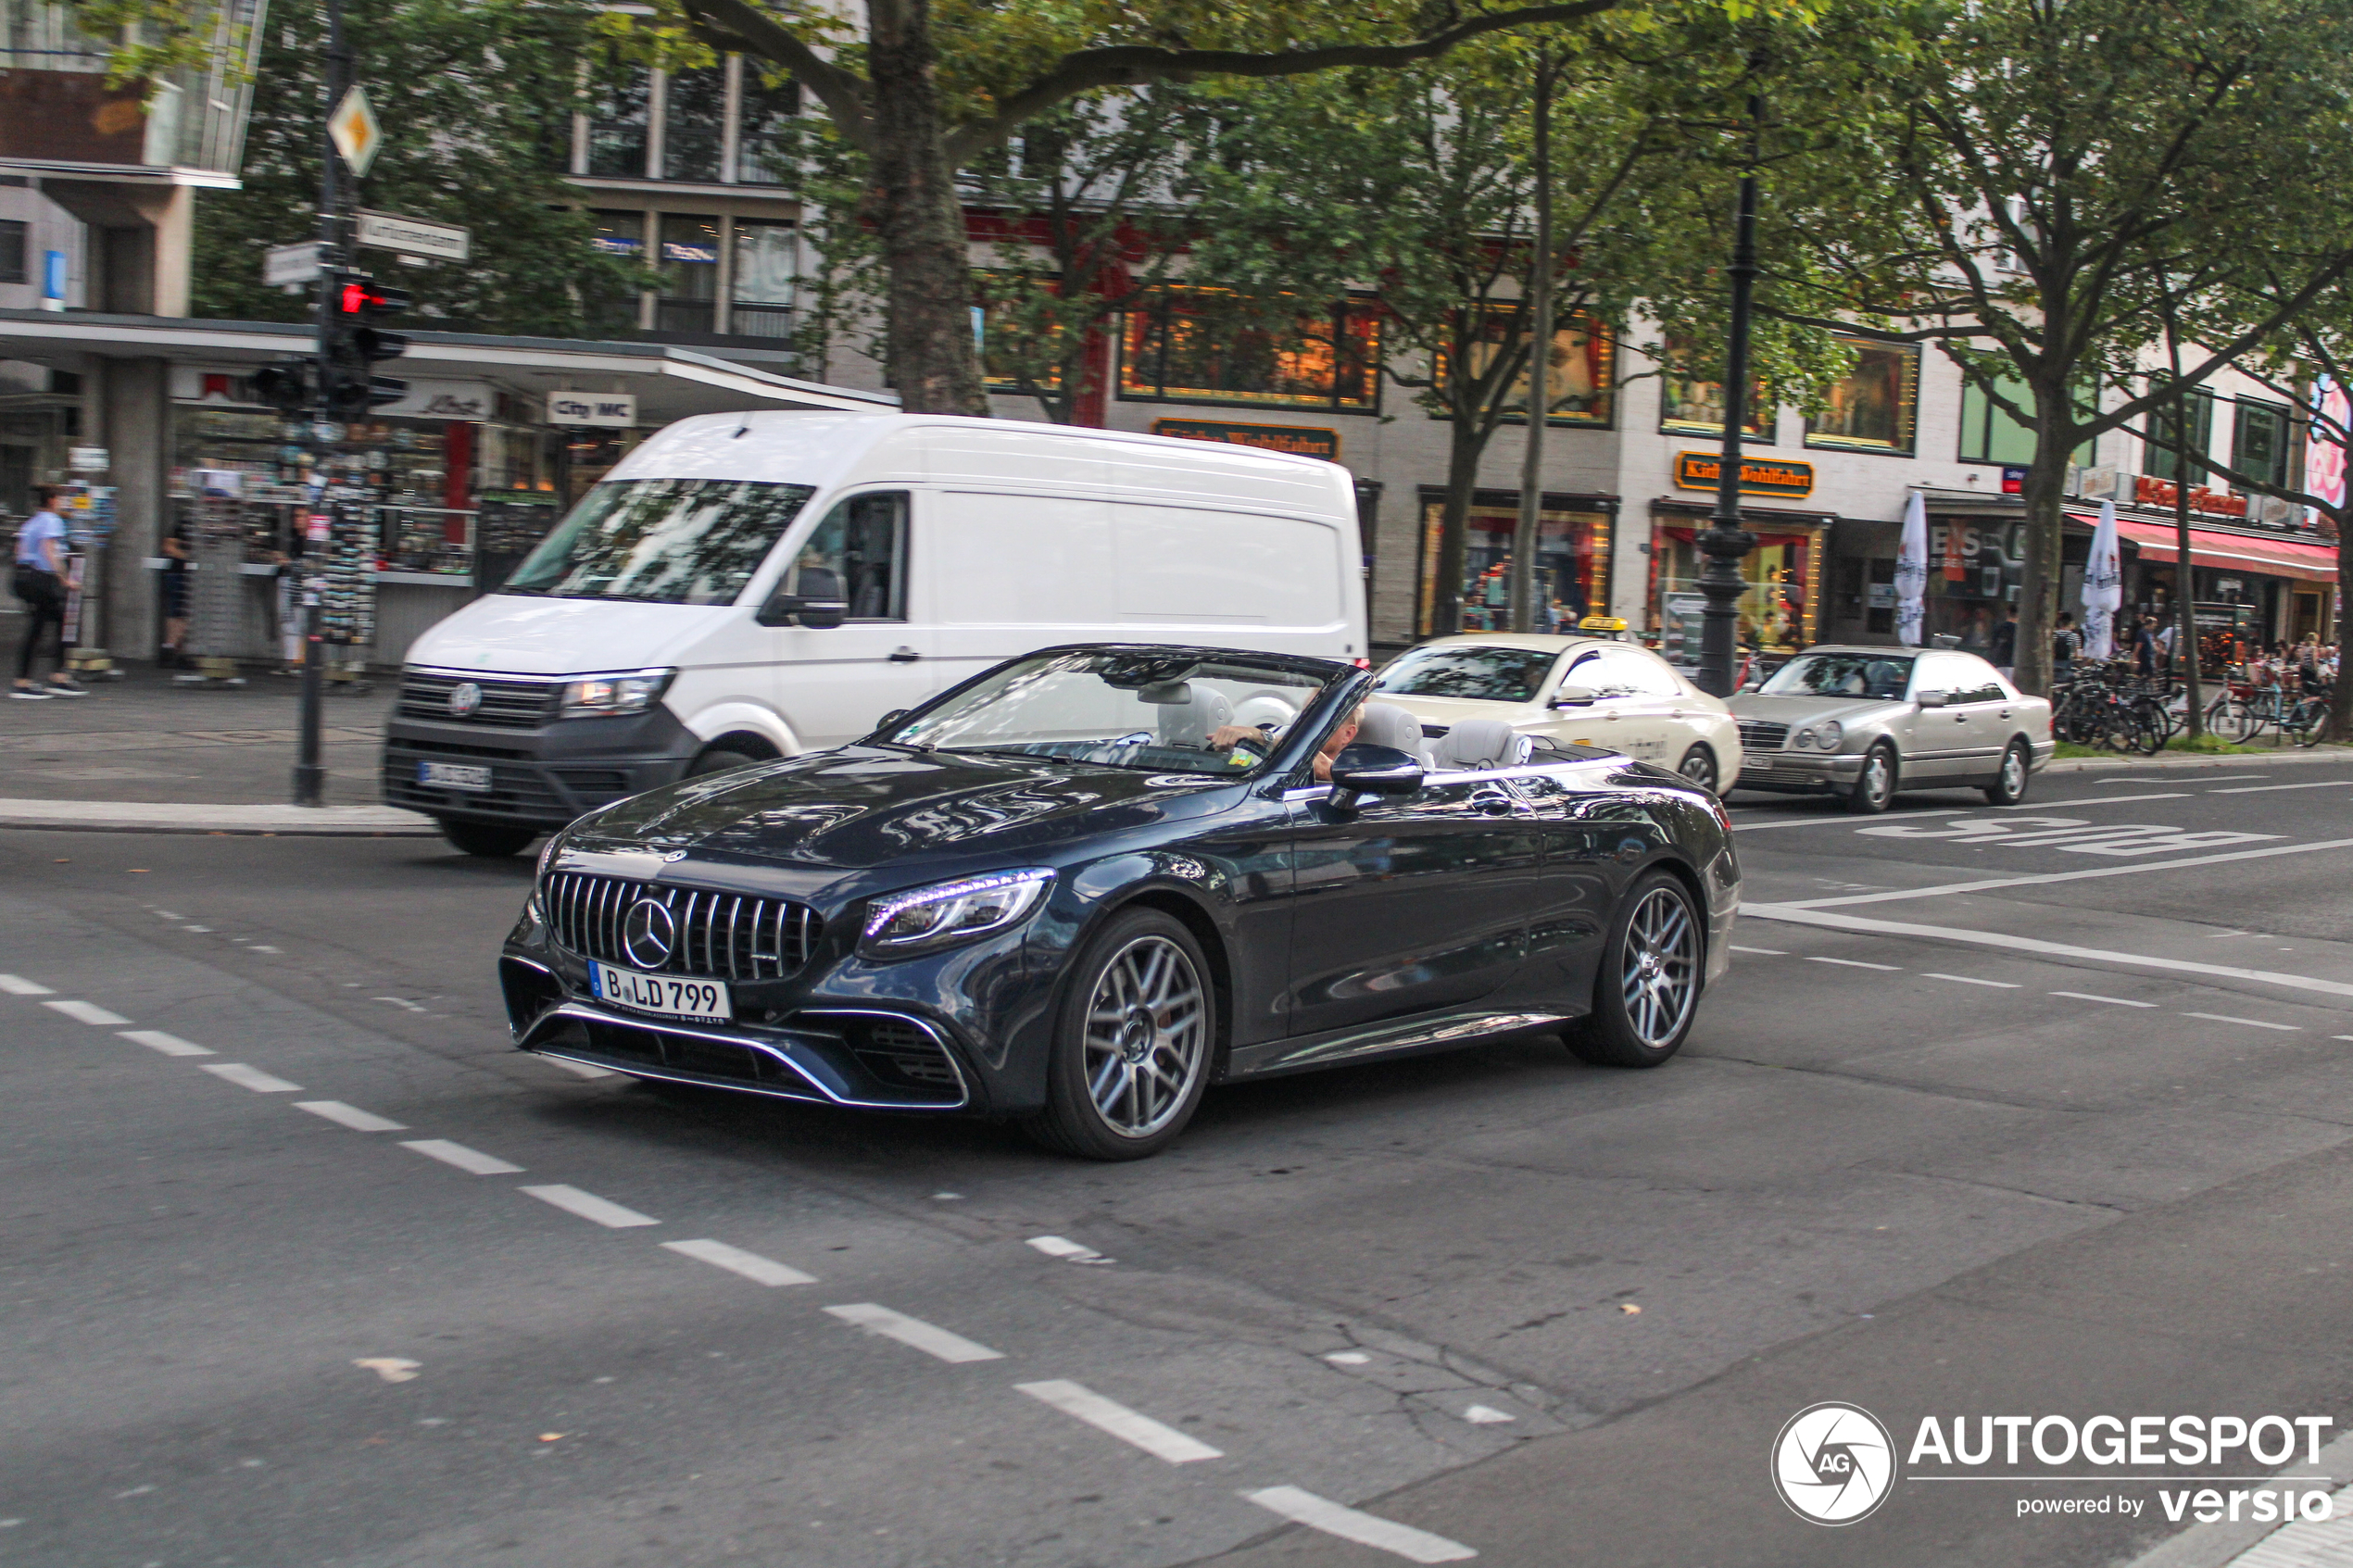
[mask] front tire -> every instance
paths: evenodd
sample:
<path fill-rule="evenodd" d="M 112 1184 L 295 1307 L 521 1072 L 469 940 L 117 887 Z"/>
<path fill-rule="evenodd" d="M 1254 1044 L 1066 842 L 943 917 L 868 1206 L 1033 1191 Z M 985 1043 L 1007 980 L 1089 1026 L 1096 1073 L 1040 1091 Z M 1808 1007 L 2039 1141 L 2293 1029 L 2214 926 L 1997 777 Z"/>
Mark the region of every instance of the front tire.
<path fill-rule="evenodd" d="M 2020 802 L 2026 795 L 2031 773 L 2031 758 L 2025 743 L 2014 739 L 2005 752 L 1994 783 L 1984 787 L 1983 794 L 1989 804 L 1999 807 L 2012 806 Z"/>
<path fill-rule="evenodd" d="M 1882 740 L 1873 745 L 1866 756 L 1861 771 L 1843 797 L 1844 809 L 1855 814 L 1877 814 L 1885 811 L 1896 794 L 1899 773 L 1899 763 L 1894 748 Z"/>
<path fill-rule="evenodd" d="M 452 847 L 470 856 L 492 859 L 508 858 L 522 851 L 541 836 L 541 831 L 535 828 L 442 818 L 438 823 L 443 835 Z"/>
<path fill-rule="evenodd" d="M 1718 763 L 1712 749 L 1703 743 L 1689 747 L 1677 770 L 1686 780 L 1713 793 L 1720 793 Z"/>
<path fill-rule="evenodd" d="M 1086 945 L 1058 1011 L 1049 1064 L 1047 1108 L 1025 1123 L 1026 1132 L 1055 1152 L 1101 1160 L 1138 1160 L 1155 1154 L 1178 1136 L 1196 1110 L 1210 1074 L 1215 1035 L 1216 997 L 1208 963 L 1192 934 L 1179 922 L 1156 910 L 1139 908 L 1117 915 Z"/>
<path fill-rule="evenodd" d="M 1670 874 L 1654 872 L 1636 883 L 1611 919 L 1591 1013 L 1564 1034 L 1570 1051 L 1593 1065 L 1647 1068 L 1662 1064 L 1680 1048 L 1695 1018 L 1704 976 L 1705 935 L 1699 914 L 1687 889 Z"/>
<path fill-rule="evenodd" d="M 696 778 L 753 765 L 762 759 L 746 753 L 729 749 L 711 749 L 704 752 L 695 759 L 686 771 L 686 777 Z"/>

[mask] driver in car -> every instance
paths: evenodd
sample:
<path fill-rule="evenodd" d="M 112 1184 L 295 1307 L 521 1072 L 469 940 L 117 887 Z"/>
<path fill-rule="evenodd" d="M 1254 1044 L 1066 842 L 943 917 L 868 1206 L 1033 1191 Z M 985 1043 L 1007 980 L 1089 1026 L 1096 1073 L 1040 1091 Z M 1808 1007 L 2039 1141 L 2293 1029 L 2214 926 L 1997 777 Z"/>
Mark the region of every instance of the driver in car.
<path fill-rule="evenodd" d="M 1357 737 L 1365 708 L 1360 703 L 1329 734 L 1310 761 L 1314 776 L 1320 782 L 1330 783 L 1333 759 Z M 1239 725 L 1227 725 L 1214 730 L 1210 738 L 1210 748 L 1223 750 L 1239 746 L 1264 756 L 1280 732 L 1273 735 L 1260 729 Z"/>

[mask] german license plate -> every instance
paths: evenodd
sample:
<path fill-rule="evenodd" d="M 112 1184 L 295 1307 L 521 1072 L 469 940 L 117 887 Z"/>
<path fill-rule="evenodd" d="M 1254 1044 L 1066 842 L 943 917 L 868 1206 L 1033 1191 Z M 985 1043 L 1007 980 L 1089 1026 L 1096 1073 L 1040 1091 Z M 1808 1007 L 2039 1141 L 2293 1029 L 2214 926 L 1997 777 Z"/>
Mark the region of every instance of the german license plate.
<path fill-rule="evenodd" d="M 732 1004 L 727 985 L 714 981 L 652 975 L 592 961 L 589 966 L 593 993 L 598 999 L 644 1013 L 698 1022 L 732 1023 Z"/>
<path fill-rule="evenodd" d="M 493 788 L 493 772 L 490 767 L 421 760 L 418 764 L 418 782 L 420 785 L 464 791 L 487 791 Z"/>

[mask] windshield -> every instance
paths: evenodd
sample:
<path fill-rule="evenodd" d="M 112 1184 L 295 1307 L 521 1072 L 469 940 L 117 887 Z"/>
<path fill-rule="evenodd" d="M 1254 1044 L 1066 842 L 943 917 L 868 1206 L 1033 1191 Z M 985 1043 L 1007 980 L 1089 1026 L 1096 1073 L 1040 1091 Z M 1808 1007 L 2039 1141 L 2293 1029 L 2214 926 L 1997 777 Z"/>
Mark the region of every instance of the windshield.
<path fill-rule="evenodd" d="M 1053 758 L 1159 772 L 1238 775 L 1257 767 L 1278 736 L 1341 671 L 1324 677 L 1229 659 L 1123 650 L 1040 656 L 1006 666 L 939 708 L 903 721 L 877 738 L 922 749 Z"/>
<path fill-rule="evenodd" d="M 812 493 L 812 486 L 742 481 L 657 479 L 598 483 L 510 576 L 502 591 L 573 598 L 598 598 L 701 605 L 732 604 Z"/>
<path fill-rule="evenodd" d="M 1893 657 L 1861 653 L 1811 653 L 1796 657 L 1781 666 L 1759 689 L 1762 696 L 1825 696 L 1903 700 L 1914 663 L 1910 656 Z"/>
<path fill-rule="evenodd" d="M 1384 671 L 1374 688 L 1380 693 L 1519 703 L 1534 700 L 1558 654 L 1551 650 L 1453 646 L 1419 647 L 1403 654 Z"/>

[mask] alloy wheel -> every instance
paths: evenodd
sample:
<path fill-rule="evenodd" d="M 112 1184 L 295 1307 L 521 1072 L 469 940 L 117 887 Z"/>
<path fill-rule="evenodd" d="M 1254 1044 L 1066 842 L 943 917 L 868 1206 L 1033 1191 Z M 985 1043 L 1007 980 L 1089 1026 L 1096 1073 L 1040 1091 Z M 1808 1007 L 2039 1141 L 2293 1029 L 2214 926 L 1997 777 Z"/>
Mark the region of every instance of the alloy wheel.
<path fill-rule="evenodd" d="M 1862 784 L 1864 795 L 1875 807 L 1887 799 L 1892 793 L 1893 780 L 1885 754 L 1876 749 L 1867 755 L 1863 768 Z"/>
<path fill-rule="evenodd" d="M 1648 888 L 1628 921 L 1621 957 L 1621 985 L 1627 1020 L 1635 1035 L 1651 1049 L 1661 1049 L 1675 1042 L 1696 1003 L 1699 979 L 1698 935 L 1687 903 L 1664 885 Z"/>
<path fill-rule="evenodd" d="M 1716 790 L 1718 781 L 1717 769 L 1712 752 L 1705 746 L 1694 746 L 1687 752 L 1680 764 L 1680 771 L 1686 780 L 1712 792 Z"/>
<path fill-rule="evenodd" d="M 2026 786 L 2027 762 L 2022 753 L 2014 746 L 2005 754 L 2001 772 L 2001 785 L 2006 797 L 2015 799 L 2022 796 Z"/>
<path fill-rule="evenodd" d="M 1190 957 L 1174 940 L 1147 934 L 1120 947 L 1101 971 L 1087 1010 L 1083 1068 L 1093 1106 L 1104 1123 L 1127 1137 L 1146 1137 L 1161 1130 L 1180 1113 L 1205 1062 L 1209 1035 L 1205 988 Z"/>

